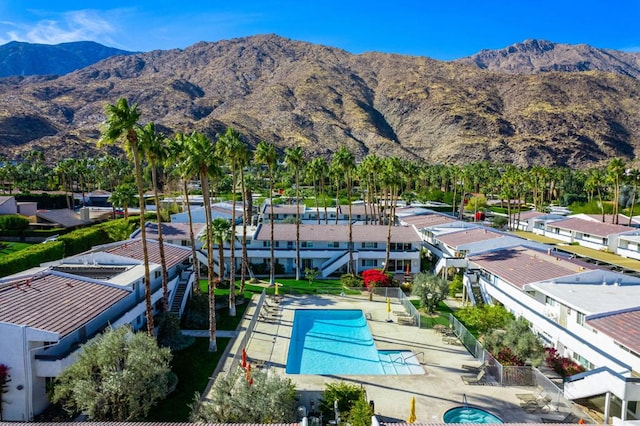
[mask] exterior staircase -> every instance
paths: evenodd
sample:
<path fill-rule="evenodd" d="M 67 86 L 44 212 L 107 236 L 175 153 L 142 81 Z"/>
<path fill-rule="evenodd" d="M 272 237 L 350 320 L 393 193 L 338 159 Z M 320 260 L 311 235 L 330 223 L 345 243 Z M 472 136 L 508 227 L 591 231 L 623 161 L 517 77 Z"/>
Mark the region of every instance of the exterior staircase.
<path fill-rule="evenodd" d="M 182 279 L 182 277 L 176 286 L 174 291 L 175 293 L 172 303 L 170 307 L 170 313 L 180 317 L 181 313 L 180 311 L 182 304 L 183 299 L 186 292 L 188 283 L 188 279 Z"/>
<path fill-rule="evenodd" d="M 471 286 L 472 294 L 473 298 L 475 302 L 474 304 L 476 307 L 480 307 L 484 305 L 484 300 L 481 289 L 479 285 L 473 285 Z"/>

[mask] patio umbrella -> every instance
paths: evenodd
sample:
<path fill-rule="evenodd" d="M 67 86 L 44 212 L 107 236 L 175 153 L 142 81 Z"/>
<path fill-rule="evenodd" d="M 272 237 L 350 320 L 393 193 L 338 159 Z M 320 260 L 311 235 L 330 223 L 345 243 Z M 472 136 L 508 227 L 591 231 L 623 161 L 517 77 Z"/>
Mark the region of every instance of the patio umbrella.
<path fill-rule="evenodd" d="M 248 364 L 246 370 L 245 376 L 246 382 L 250 385 L 254 384 L 253 383 L 253 379 L 251 376 L 251 364 Z"/>
<path fill-rule="evenodd" d="M 408 423 L 413 423 L 416 421 L 415 404 L 415 397 L 412 397 L 411 401 L 410 402 L 410 414 L 408 419 Z"/>
<path fill-rule="evenodd" d="M 242 356 L 241 365 L 243 369 L 246 369 L 247 367 L 247 355 L 246 350 L 244 347 L 242 350 Z"/>

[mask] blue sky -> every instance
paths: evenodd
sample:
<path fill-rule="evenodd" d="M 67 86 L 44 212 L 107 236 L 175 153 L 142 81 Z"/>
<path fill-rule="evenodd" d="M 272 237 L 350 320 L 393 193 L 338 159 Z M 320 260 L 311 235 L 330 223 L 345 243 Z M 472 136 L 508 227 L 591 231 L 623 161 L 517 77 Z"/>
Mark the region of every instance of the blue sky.
<path fill-rule="evenodd" d="M 258 34 L 274 33 L 288 38 L 341 48 L 353 53 L 375 51 L 424 56 L 444 60 L 454 59 L 470 55 L 484 48 L 497 49 L 531 38 L 574 44 L 586 43 L 596 47 L 640 52 L 640 0 L 457 0 L 368 0 L 304 0 L 288 1 L 262 0 L 177 0 L 124 1 L 64 0 L 0 0 L 0 45 L 13 40 L 51 44 L 72 41 L 91 40 L 110 46 L 136 51 L 147 51 L 157 49 L 184 48 L 199 41 L 215 41 Z"/>

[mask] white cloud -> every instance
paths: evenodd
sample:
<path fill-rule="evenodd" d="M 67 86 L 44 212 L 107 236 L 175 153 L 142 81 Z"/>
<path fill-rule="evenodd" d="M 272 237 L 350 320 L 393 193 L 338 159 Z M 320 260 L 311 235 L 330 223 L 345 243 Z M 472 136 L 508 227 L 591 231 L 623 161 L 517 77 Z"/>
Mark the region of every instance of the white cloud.
<path fill-rule="evenodd" d="M 111 46 L 119 45 L 112 36 L 117 35 L 117 28 L 110 22 L 117 22 L 115 20 L 122 10 L 99 11 L 87 9 L 66 12 L 55 16 L 50 16 L 46 19 L 42 19 L 32 24 L 9 22 L 0 22 L 0 28 L 5 27 L 4 34 L 0 34 L 0 43 L 5 43 L 9 41 L 18 41 L 47 44 L 55 44 L 67 42 L 91 40 Z"/>

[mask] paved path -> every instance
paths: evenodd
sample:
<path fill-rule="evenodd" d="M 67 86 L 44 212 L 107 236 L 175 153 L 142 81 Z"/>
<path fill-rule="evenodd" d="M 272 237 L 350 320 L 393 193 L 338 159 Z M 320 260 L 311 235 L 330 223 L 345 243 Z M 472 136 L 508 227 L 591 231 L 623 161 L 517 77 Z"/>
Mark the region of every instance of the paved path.
<path fill-rule="evenodd" d="M 343 381 L 364 386 L 369 400 L 374 400 L 375 411 L 382 420 L 404 422 L 408 418 L 410 399 L 415 396 L 418 422 L 440 423 L 444 412 L 450 408 L 460 406 L 466 401 L 470 404 L 490 411 L 509 423 L 540 423 L 541 417 L 562 418 L 568 407 L 552 407 L 550 414 L 526 413 L 520 406 L 516 393 L 531 392 L 531 388 L 465 385 L 460 377 L 470 375 L 460 365 L 478 363 L 462 345 L 444 343 L 442 336 L 431 329 L 420 329 L 386 321 L 388 315 L 385 298 L 375 297 L 371 303 L 366 296 L 287 296 L 278 305 L 272 305 L 261 314 L 245 349 L 253 363 L 264 366 L 269 372 L 287 377 L 295 383 L 300 399 L 298 404 L 310 408 L 312 400 L 316 408 L 327 382 Z M 337 309 L 362 309 L 370 319 L 368 322 L 378 349 L 394 349 L 411 350 L 418 356 L 425 374 L 398 376 L 373 375 L 345 376 L 329 375 L 323 376 L 286 374 L 285 368 L 295 309 L 321 308 Z M 252 300 L 239 327 L 239 337 L 230 344 L 214 375 L 225 374 L 237 365 L 238 355 L 241 351 L 240 343 L 248 324 L 255 312 L 256 304 Z M 394 300 L 392 310 L 403 310 L 402 306 Z"/>

